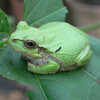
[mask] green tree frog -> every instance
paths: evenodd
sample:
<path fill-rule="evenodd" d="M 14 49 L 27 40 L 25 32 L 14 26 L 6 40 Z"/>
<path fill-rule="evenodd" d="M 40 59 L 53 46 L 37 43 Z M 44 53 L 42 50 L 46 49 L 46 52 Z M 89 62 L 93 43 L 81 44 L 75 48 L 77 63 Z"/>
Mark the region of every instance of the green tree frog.
<path fill-rule="evenodd" d="M 70 71 L 75 69 L 86 64 L 89 60 L 92 52 L 90 46 L 87 34 L 86 34 L 80 30 L 69 24 L 64 22 L 54 22 L 48 23 L 38 28 L 32 27 L 28 25 L 25 21 L 22 21 L 18 23 L 16 31 L 13 33 L 11 35 L 8 41 L 9 46 L 18 52 L 20 52 L 27 61 L 28 65 L 28 70 L 34 73 L 43 74 L 51 74 L 55 73 L 59 71 Z"/>

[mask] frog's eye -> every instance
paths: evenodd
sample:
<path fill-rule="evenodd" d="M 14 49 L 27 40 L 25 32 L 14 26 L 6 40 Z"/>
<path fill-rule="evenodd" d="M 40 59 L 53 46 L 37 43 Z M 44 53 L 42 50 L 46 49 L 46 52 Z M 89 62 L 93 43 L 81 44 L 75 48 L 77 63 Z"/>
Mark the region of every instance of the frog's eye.
<path fill-rule="evenodd" d="M 29 49 L 35 49 L 37 46 L 36 42 L 32 40 L 28 40 L 24 41 L 24 46 Z"/>

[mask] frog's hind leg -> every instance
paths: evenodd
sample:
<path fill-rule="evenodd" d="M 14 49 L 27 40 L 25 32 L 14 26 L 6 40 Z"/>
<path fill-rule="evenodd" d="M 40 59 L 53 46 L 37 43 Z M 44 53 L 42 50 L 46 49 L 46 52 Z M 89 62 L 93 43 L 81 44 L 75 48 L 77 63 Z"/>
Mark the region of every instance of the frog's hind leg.
<path fill-rule="evenodd" d="M 43 74 L 51 74 L 55 73 L 59 70 L 60 66 L 58 63 L 52 60 L 48 60 L 48 64 L 42 65 L 37 65 L 37 66 L 30 62 L 28 62 L 28 70 L 34 73 Z"/>
<path fill-rule="evenodd" d="M 77 60 L 77 62 L 78 66 L 82 66 L 86 64 L 89 60 L 91 56 L 92 52 L 89 45 L 87 45 L 87 46 L 79 55 L 76 60 Z"/>

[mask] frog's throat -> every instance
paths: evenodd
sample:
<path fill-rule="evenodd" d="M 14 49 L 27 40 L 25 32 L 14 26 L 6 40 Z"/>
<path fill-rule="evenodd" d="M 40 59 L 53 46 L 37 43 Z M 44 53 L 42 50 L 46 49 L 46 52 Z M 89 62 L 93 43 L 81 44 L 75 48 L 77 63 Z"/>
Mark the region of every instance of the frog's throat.
<path fill-rule="evenodd" d="M 41 55 L 37 57 L 35 55 L 34 54 L 32 55 L 25 54 L 23 55 L 22 53 L 22 57 L 26 60 L 34 64 L 35 65 L 40 65 L 38 66 L 44 65 L 48 63 L 48 60 L 52 60 L 56 62 L 61 66 L 62 64 L 62 62 L 53 56 L 48 53 L 49 52 L 44 51 L 44 55 L 43 53 L 41 57 Z M 32 56 L 34 55 L 35 56 L 35 57 Z"/>

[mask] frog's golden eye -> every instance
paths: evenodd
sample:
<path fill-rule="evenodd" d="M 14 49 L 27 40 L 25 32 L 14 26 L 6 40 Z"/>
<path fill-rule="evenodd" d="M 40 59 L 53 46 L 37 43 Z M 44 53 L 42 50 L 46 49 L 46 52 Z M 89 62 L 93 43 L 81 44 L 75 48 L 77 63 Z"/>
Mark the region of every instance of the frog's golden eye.
<path fill-rule="evenodd" d="M 24 41 L 24 46 L 29 49 L 35 49 L 37 46 L 36 42 L 32 40 L 28 40 Z"/>

